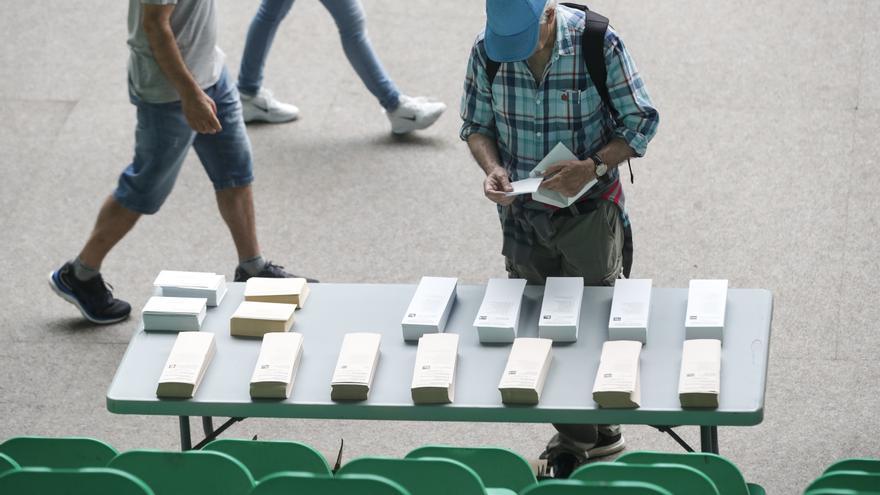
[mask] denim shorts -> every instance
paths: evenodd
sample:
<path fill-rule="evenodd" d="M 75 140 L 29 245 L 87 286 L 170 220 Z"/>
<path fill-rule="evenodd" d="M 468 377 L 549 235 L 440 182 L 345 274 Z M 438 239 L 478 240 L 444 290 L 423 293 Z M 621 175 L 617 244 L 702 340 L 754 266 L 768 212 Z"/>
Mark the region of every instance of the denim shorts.
<path fill-rule="evenodd" d="M 218 119 L 223 130 L 216 134 L 198 134 L 190 128 L 182 111 L 180 101 L 158 104 L 145 102 L 131 94 L 131 101 L 137 108 L 137 124 L 135 136 L 135 149 L 133 161 L 121 174 L 113 197 L 124 207 L 143 214 L 152 214 L 158 211 L 171 191 L 187 153 L 192 145 L 195 150 L 216 191 L 248 185 L 253 182 L 253 165 L 251 147 L 242 117 L 241 105 L 238 92 L 224 69 L 218 82 L 204 91 L 216 103 Z"/>

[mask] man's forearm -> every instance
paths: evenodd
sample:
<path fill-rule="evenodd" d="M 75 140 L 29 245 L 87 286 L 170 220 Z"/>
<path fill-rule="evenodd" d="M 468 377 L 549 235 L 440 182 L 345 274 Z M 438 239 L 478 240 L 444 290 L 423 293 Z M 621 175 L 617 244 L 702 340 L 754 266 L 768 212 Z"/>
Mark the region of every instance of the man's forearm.
<path fill-rule="evenodd" d="M 597 153 L 600 159 L 610 168 L 614 168 L 627 159 L 636 155 L 633 150 L 622 138 L 614 138 Z"/>
<path fill-rule="evenodd" d="M 467 137 L 467 143 L 471 153 L 474 158 L 483 171 L 488 175 L 493 170 L 502 166 L 497 146 L 495 140 L 479 133 L 474 133 Z"/>
<path fill-rule="evenodd" d="M 186 97 L 197 92 L 201 89 L 184 62 L 170 25 L 170 15 L 174 5 L 158 6 L 144 5 L 144 21 L 143 26 L 154 57 L 162 72 L 169 80 L 182 98 Z"/>

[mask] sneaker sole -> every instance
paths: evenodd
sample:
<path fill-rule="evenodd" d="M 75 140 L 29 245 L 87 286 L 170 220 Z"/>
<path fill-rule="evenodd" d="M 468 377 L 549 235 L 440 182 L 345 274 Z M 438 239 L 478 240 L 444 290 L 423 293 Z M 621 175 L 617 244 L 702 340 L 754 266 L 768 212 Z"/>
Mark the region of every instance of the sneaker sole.
<path fill-rule="evenodd" d="M 587 455 L 589 460 L 603 457 L 617 453 L 625 449 L 625 440 L 622 435 L 618 441 L 611 444 L 593 448 L 587 451 Z"/>
<path fill-rule="evenodd" d="M 264 112 L 255 113 L 251 113 L 243 110 L 242 116 L 245 123 L 255 122 L 260 122 L 276 124 L 279 123 L 285 123 L 295 121 L 299 118 L 299 113 L 292 116 L 276 116 L 274 117 Z"/>
<path fill-rule="evenodd" d="M 71 295 L 59 288 L 55 282 L 54 277 L 54 272 L 49 272 L 48 281 L 51 289 L 60 297 L 67 302 L 75 306 L 80 312 L 84 318 L 93 323 L 101 325 L 116 323 L 127 319 L 129 315 L 112 319 L 97 319 L 89 315 L 76 299 Z"/>

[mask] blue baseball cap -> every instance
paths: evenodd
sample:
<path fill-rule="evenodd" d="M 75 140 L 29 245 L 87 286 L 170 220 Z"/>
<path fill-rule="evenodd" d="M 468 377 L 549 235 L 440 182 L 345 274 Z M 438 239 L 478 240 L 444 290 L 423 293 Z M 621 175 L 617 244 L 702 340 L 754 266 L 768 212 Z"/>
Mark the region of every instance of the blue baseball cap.
<path fill-rule="evenodd" d="M 538 44 L 540 28 L 540 20 L 547 0 L 486 0 L 487 22 L 485 32 L 485 48 L 490 59 L 499 62 L 510 62 L 524 60 L 531 56 Z"/>

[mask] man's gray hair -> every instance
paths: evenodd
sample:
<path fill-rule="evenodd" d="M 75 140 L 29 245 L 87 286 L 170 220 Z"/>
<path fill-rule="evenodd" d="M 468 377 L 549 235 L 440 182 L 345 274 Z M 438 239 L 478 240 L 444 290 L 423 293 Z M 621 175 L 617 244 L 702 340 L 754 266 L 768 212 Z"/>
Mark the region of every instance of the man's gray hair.
<path fill-rule="evenodd" d="M 541 24 L 547 22 L 548 18 L 548 11 L 556 8 L 557 4 L 557 0 L 547 0 L 540 19 Z"/>

